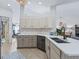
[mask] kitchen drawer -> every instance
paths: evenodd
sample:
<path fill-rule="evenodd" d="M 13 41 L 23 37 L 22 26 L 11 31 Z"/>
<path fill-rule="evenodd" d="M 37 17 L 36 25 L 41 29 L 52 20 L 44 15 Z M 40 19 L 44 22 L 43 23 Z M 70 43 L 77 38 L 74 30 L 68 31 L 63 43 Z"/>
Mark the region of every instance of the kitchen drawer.
<path fill-rule="evenodd" d="M 55 45 L 55 43 L 54 45 L 51 41 L 50 44 L 55 52 L 60 56 L 60 51 Z"/>

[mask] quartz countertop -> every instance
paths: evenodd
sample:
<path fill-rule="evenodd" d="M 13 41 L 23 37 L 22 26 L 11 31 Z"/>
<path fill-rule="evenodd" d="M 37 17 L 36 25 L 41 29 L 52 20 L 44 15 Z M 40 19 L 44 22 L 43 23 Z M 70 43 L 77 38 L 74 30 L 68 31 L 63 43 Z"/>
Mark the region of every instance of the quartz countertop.
<path fill-rule="evenodd" d="M 57 36 L 47 36 L 49 40 L 53 43 L 64 53 L 69 56 L 79 56 L 79 40 L 78 40 L 71 38 L 67 38 L 66 41 L 70 43 L 57 43 L 53 40 L 49 38 L 52 37 L 57 37 L 63 40 L 65 40 L 61 38 L 63 37 Z"/>
<path fill-rule="evenodd" d="M 51 39 L 50 37 L 53 37 L 51 38 L 56 37 L 62 39 L 60 40 L 65 40 L 61 38 L 63 37 L 61 36 L 54 36 L 50 35 L 38 34 L 18 34 L 21 35 L 36 35 L 45 36 L 45 37 L 49 39 L 47 40 L 49 40 L 53 43 L 64 53 L 69 56 L 79 56 L 79 40 L 78 40 L 71 38 L 67 38 L 66 41 L 70 43 L 58 43 Z"/>

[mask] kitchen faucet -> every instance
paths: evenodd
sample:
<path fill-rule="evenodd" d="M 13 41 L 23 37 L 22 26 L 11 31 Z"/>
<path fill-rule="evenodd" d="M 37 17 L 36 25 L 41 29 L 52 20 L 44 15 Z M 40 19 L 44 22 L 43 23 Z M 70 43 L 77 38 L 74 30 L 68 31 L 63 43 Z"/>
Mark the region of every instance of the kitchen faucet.
<path fill-rule="evenodd" d="M 66 39 L 65 31 L 65 27 L 63 25 L 62 30 L 63 39 Z"/>

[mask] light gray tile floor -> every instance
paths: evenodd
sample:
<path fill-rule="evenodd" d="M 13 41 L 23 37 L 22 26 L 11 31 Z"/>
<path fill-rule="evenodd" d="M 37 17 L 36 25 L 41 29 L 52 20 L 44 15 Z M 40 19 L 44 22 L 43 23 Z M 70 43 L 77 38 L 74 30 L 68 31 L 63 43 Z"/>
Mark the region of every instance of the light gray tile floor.
<path fill-rule="evenodd" d="M 13 52 L 8 55 L 6 55 L 2 56 L 2 59 L 25 59 L 25 58 L 20 52 L 16 51 L 14 52 Z"/>
<path fill-rule="evenodd" d="M 45 53 L 40 50 L 36 48 L 28 49 L 30 48 L 21 49 L 17 49 L 17 43 L 16 39 L 13 39 L 12 42 L 12 44 L 7 43 L 3 44 L 1 48 L 1 52 L 2 58 L 0 59 L 47 59 L 47 57 Z"/>

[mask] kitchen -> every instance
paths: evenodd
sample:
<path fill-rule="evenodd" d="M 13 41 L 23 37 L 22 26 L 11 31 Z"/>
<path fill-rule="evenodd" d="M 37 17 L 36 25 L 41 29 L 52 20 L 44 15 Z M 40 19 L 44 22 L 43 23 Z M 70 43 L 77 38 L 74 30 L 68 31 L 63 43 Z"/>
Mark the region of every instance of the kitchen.
<path fill-rule="evenodd" d="M 74 7 L 79 5 L 79 1 L 77 0 L 72 0 L 74 1 L 69 0 L 65 1 L 64 0 L 60 1 L 56 0 L 59 2 L 49 0 L 48 2 L 48 0 L 44 1 L 43 0 L 39 1 L 38 0 L 32 1 L 34 0 L 29 1 L 25 0 L 19 0 L 15 1 L 10 1 L 7 8 L 9 8 L 10 11 L 6 10 L 2 9 L 3 10 L 2 15 L 0 12 L 0 15 L 4 16 L 9 17 L 9 37 L 8 41 L 6 45 L 4 41 L 1 45 L 2 45 L 1 52 L 2 52 L 1 56 L 2 54 L 2 59 L 20 59 L 18 58 L 23 59 L 79 59 L 79 45 L 78 47 L 79 41 L 79 33 L 78 35 L 79 30 L 79 26 L 76 24 L 79 24 L 78 15 L 79 15 L 78 12 L 74 12 L 74 11 L 78 11 L 79 10 L 78 7 Z M 60 29 L 63 26 L 65 30 L 62 31 L 64 32 L 61 32 L 61 30 L 57 32 L 56 29 Z M 12 24 L 16 25 L 15 26 L 12 30 Z M 16 35 L 13 34 L 13 29 L 14 31 Z M 7 40 L 5 39 L 4 39 L 5 41 Z M 8 11 L 7 13 L 6 11 L 7 11 Z M 6 13 L 5 15 L 5 11 Z M 57 34 L 58 32 L 58 36 Z M 64 38 L 65 36 L 65 40 Z M 9 50 L 10 48 L 10 52 Z M 3 42 L 3 39 L 2 40 Z"/>

